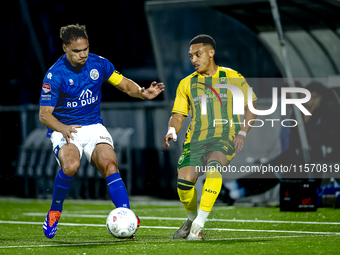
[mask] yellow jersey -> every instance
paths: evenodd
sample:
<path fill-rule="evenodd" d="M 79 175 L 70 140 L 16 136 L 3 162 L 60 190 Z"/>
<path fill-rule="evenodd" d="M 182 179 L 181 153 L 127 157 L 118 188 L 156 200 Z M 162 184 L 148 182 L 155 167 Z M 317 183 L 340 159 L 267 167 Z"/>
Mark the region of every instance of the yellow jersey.
<path fill-rule="evenodd" d="M 236 71 L 228 68 L 218 66 L 216 73 L 212 76 L 206 77 L 196 72 L 183 79 L 179 84 L 177 89 L 176 96 L 172 113 L 178 113 L 188 117 L 189 110 L 191 114 L 191 123 L 188 128 L 184 144 L 201 141 L 205 140 L 212 137 L 219 137 L 226 138 L 230 140 L 237 134 L 241 127 L 240 115 L 233 114 L 233 95 L 229 89 L 225 88 L 217 88 L 216 84 L 224 84 L 233 85 L 239 88 L 243 92 L 244 98 L 244 105 L 248 104 L 248 90 L 249 86 L 244 77 Z M 251 93 L 252 101 L 255 101 L 257 98 L 254 92 Z"/>

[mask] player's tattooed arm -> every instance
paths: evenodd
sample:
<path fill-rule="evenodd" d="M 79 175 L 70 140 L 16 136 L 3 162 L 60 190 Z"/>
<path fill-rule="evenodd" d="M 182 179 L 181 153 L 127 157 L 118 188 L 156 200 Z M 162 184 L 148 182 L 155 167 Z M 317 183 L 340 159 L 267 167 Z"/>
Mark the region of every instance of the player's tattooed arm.
<path fill-rule="evenodd" d="M 77 133 L 76 129 L 81 127 L 81 125 L 66 125 L 58 121 L 52 114 L 54 110 L 54 107 L 50 106 L 40 106 L 39 114 L 39 118 L 40 122 L 55 131 L 62 133 L 63 136 L 68 144 L 70 143 L 70 139 L 75 139 L 72 135 L 72 133 Z"/>

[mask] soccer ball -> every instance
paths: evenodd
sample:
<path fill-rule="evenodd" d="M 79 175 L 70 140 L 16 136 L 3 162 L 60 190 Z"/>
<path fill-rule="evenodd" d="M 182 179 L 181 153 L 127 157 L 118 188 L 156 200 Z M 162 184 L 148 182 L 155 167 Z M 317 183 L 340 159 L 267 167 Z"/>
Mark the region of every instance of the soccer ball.
<path fill-rule="evenodd" d="M 137 219 L 135 214 L 130 209 L 126 208 L 117 208 L 113 210 L 112 210 L 108 216 L 106 222 L 106 226 L 110 234 L 116 238 L 118 238 L 122 239 L 130 237 L 136 232 L 137 228 Z"/>

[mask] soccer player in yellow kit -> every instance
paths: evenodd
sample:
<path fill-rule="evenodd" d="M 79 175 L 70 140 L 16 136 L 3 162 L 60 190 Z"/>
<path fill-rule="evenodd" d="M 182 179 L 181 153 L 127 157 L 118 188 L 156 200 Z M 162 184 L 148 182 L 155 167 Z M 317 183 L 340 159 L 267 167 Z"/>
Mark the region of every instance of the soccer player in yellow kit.
<path fill-rule="evenodd" d="M 179 197 L 188 215 L 188 220 L 175 232 L 173 239 L 202 240 L 203 226 L 221 190 L 222 180 L 221 170 L 230 163 L 236 152 L 242 150 L 247 133 L 251 130 L 252 120 L 257 117 L 248 108 L 248 90 L 249 86 L 243 76 L 234 70 L 216 65 L 214 59 L 216 45 L 213 38 L 207 35 L 198 35 L 190 41 L 189 56 L 196 71 L 181 81 L 177 89 L 176 97 L 169 124 L 169 128 L 163 142 L 165 148 L 170 147 L 169 140 L 177 141 L 177 133 L 181 130 L 183 121 L 191 111 L 191 123 L 188 128 L 183 146 L 183 151 L 178 162 L 178 172 L 177 189 Z M 235 86 L 243 92 L 245 114 L 242 122 L 240 116 L 233 114 L 233 100 L 237 99 L 228 88 L 222 88 L 216 84 L 227 84 Z M 199 210 L 197 206 L 197 194 L 194 186 L 197 179 L 199 166 L 206 174 L 206 180 L 203 187 Z M 252 101 L 255 109 L 256 95 L 252 92 Z"/>

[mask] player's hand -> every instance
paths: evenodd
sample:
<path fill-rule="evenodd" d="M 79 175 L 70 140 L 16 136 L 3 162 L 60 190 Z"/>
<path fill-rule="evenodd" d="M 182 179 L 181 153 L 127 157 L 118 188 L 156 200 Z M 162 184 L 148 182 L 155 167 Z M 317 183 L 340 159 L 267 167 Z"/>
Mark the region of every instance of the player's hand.
<path fill-rule="evenodd" d="M 169 134 L 167 134 L 164 138 L 163 143 L 163 147 L 165 148 L 169 148 L 170 146 L 169 141 L 173 140 L 175 142 L 178 140 L 172 136 L 174 135 L 171 133 Z"/>
<path fill-rule="evenodd" d="M 60 134 L 61 132 L 62 134 L 65 139 L 67 144 L 70 144 L 70 139 L 74 140 L 74 138 L 72 134 L 72 133 L 76 133 L 79 132 L 75 129 L 83 127 L 80 125 L 63 125 L 63 127 L 59 130 Z"/>
<path fill-rule="evenodd" d="M 169 127 L 168 131 L 164 138 L 163 143 L 164 148 L 166 148 L 170 147 L 169 141 L 172 140 L 175 142 L 177 141 L 177 136 L 176 129 L 173 127 Z"/>
<path fill-rule="evenodd" d="M 164 87 L 163 83 L 157 83 L 155 80 L 154 83 L 153 81 L 148 89 L 146 89 L 143 87 L 141 91 L 142 94 L 145 99 L 149 99 L 150 100 L 156 97 L 162 92 L 164 91 Z"/>
<path fill-rule="evenodd" d="M 233 140 L 235 152 L 238 152 L 242 150 L 245 142 L 245 137 L 242 135 L 237 135 L 237 136 L 233 138 Z"/>

